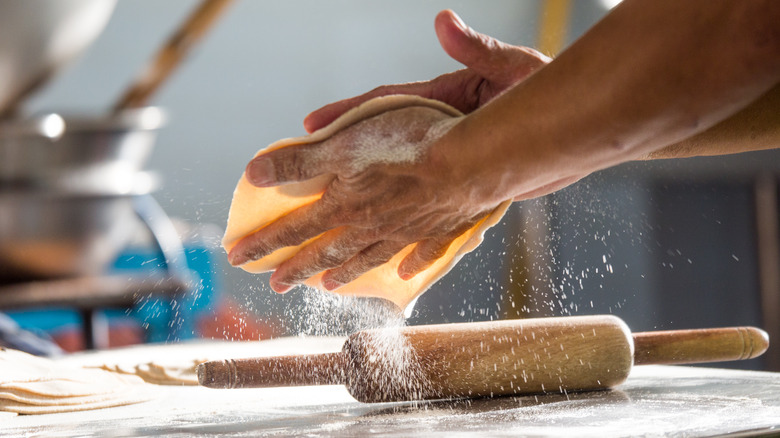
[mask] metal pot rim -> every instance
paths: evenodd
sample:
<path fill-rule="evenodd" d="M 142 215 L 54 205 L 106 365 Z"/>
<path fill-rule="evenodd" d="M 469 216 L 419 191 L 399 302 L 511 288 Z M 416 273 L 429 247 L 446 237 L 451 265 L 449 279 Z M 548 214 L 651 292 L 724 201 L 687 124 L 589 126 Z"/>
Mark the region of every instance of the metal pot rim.
<path fill-rule="evenodd" d="M 152 193 L 160 187 L 161 179 L 158 173 L 146 171 L 147 172 L 136 172 L 131 175 L 112 175 L 108 178 L 104 175 L 97 174 L 66 178 L 60 178 L 34 185 L 5 185 L 0 192 L 0 200 L 17 197 L 78 198 L 111 197 L 123 197 L 144 195 Z"/>
<path fill-rule="evenodd" d="M 39 136 L 55 139 L 69 133 L 99 132 L 106 131 L 145 131 L 156 130 L 167 123 L 168 115 L 162 108 L 153 106 L 124 110 L 116 114 L 87 115 L 83 113 L 51 112 L 38 114 L 27 118 L 0 121 L 0 140 L 4 137 Z"/>

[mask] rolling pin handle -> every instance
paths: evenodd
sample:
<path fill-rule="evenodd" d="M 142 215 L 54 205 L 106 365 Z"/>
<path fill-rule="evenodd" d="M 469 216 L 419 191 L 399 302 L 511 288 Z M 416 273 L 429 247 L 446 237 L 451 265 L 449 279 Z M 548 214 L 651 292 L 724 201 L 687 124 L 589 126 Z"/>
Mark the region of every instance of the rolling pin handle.
<path fill-rule="evenodd" d="M 231 389 L 235 387 L 238 376 L 235 361 L 231 359 L 227 359 L 219 361 L 212 361 L 204 363 L 198 365 L 197 372 L 199 385 L 212 388 L 224 388 Z"/>
<path fill-rule="evenodd" d="M 766 331 L 753 327 L 729 327 L 722 328 L 691 330 L 681 330 L 637 333 L 633 334 L 635 351 L 634 356 L 634 365 L 657 364 L 683 364 L 739 360 L 755 358 L 765 352 L 769 345 L 769 339 Z"/>
<path fill-rule="evenodd" d="M 344 353 L 335 353 L 315 354 L 299 356 L 284 356 L 220 360 L 202 363 L 197 368 L 198 379 L 201 386 L 212 388 L 253 388 L 268 387 L 343 384 L 346 379 Z"/>

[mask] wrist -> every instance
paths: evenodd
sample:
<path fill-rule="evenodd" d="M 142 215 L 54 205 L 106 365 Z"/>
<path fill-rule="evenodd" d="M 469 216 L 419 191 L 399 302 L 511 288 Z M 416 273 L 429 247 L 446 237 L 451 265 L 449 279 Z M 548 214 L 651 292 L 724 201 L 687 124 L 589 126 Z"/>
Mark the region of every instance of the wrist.
<path fill-rule="evenodd" d="M 480 121 L 475 119 L 473 114 L 448 121 L 448 131 L 431 145 L 429 156 L 431 168 L 430 177 L 447 181 L 448 185 L 459 188 L 460 198 L 483 211 L 491 209 L 502 202 L 513 197 L 518 178 L 514 166 L 508 163 L 509 159 L 508 152 L 512 145 L 504 139 L 502 130 L 482 125 Z"/>

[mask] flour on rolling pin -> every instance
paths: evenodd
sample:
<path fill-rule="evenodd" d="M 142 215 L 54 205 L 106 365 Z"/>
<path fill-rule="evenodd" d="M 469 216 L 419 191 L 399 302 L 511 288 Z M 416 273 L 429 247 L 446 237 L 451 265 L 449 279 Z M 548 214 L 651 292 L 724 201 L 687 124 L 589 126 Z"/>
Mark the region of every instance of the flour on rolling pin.
<path fill-rule="evenodd" d="M 577 391 L 604 389 L 620 385 L 628 376 L 634 364 L 666 364 L 747 359 L 759 356 L 769 347 L 767 333 L 752 327 L 737 327 L 713 329 L 639 333 L 632 335 L 623 321 L 613 315 L 548 318 L 405 327 L 400 329 L 377 329 L 358 332 L 348 338 L 341 352 L 327 355 L 289 356 L 208 362 L 198 367 L 199 384 L 214 388 L 230 388 L 343 383 L 356 399 L 365 402 L 379 402 Z M 386 361 L 386 352 L 378 349 L 388 336 L 404 339 L 391 343 L 407 345 L 400 362 Z M 400 374 L 398 365 L 405 362 L 414 372 Z"/>
<path fill-rule="evenodd" d="M 371 132 L 365 132 L 360 135 L 360 146 L 354 150 L 351 165 L 363 168 L 375 162 L 413 162 L 418 159 L 422 147 L 446 133 L 463 114 L 443 102 L 412 96 L 397 95 L 375 98 L 349 111 L 328 126 L 308 136 L 281 140 L 258 152 L 256 156 L 281 148 L 320 142 L 351 126 L 371 117 L 397 110 L 416 107 L 438 112 L 440 121 L 434 124 L 424 137 L 410 140 L 405 132 L 398 132 L 388 137 L 378 136 Z M 402 311 L 418 296 L 450 270 L 462 256 L 476 248 L 481 243 L 485 231 L 499 221 L 512 201 L 506 201 L 480 222 L 457 238 L 442 257 L 425 270 L 408 281 L 401 280 L 396 273 L 402 259 L 414 248 L 410 244 L 386 263 L 369 271 L 358 278 L 334 291 L 341 295 L 380 297 L 392 302 Z M 307 181 L 266 188 L 253 187 L 243 174 L 234 192 L 225 235 L 222 242 L 228 252 L 238 241 L 288 213 L 320 198 L 327 185 L 332 179 L 332 175 L 323 175 Z M 298 246 L 282 248 L 267 256 L 240 266 L 246 271 L 256 273 L 271 271 L 290 258 L 310 242 L 305 242 Z M 324 290 L 321 284 L 322 272 L 307 280 L 307 285 Z"/>

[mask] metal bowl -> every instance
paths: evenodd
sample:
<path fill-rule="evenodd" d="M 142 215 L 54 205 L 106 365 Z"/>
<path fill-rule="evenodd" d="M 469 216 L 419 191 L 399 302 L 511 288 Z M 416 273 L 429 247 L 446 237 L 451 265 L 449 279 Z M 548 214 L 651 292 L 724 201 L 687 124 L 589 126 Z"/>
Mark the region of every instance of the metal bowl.
<path fill-rule="evenodd" d="M 58 70 L 79 55 L 102 31 L 109 19 L 115 6 L 116 0 L 0 0 L 0 114 L 13 110 L 25 96 L 45 82 Z"/>
<path fill-rule="evenodd" d="M 116 115 L 100 117 L 64 116 L 54 113 L 23 120 L 11 120 L 0 123 L 0 190 L 5 185 L 29 185 L 41 187 L 60 187 L 62 180 L 71 181 L 76 178 L 115 180 L 122 176 L 129 178 L 144 167 L 152 151 L 156 137 L 156 131 L 165 123 L 166 115 L 160 108 L 146 107 L 138 109 L 124 111 Z"/>
<path fill-rule="evenodd" d="M 0 281 L 4 282 L 96 274 L 104 271 L 129 240 L 136 229 L 132 224 L 137 220 L 133 204 L 135 197 L 147 195 L 155 188 L 154 178 L 141 170 L 152 152 L 157 130 L 165 121 L 164 113 L 158 108 L 148 107 L 104 117 L 80 117 L 51 114 L 24 120 L 10 120 L 0 124 Z"/>
<path fill-rule="evenodd" d="M 100 185 L 83 186 L 83 180 L 66 184 L 57 189 L 20 188 L 9 190 L 0 190 L 0 282 L 9 282 L 78 276 L 102 273 L 131 239 L 138 222 L 134 207 L 135 197 L 148 195 L 158 185 L 154 175 L 141 172 L 131 179 L 117 178 Z"/>

